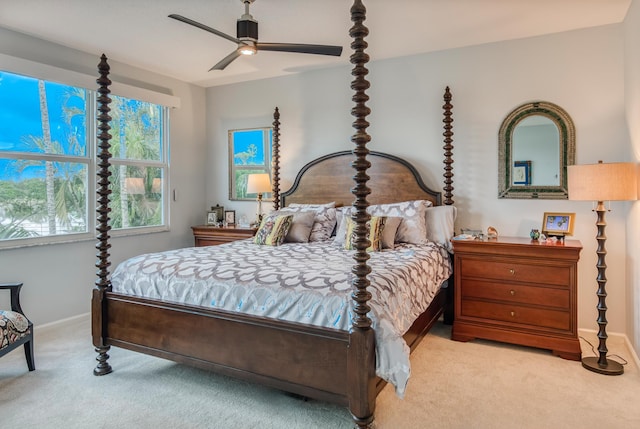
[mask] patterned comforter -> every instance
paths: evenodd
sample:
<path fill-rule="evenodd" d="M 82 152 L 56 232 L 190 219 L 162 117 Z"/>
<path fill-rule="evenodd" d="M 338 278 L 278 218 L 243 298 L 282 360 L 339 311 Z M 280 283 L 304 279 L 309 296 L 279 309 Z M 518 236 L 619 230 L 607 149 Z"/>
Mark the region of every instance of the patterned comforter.
<path fill-rule="evenodd" d="M 212 307 L 278 319 L 346 330 L 350 329 L 352 300 L 350 295 L 354 252 L 341 249 L 330 241 L 300 244 L 286 243 L 280 246 L 258 246 L 249 239 L 217 246 L 188 248 L 142 255 L 130 259 L 120 264 L 113 273 L 112 284 L 114 292 L 175 302 Z M 376 337 L 376 374 L 394 385 L 399 396 L 403 396 L 410 374 L 409 349 L 402 336 L 429 304 L 438 290 L 452 272 L 447 251 L 434 243 L 422 245 L 397 244 L 395 249 L 371 253 L 370 266 L 371 316 Z"/>

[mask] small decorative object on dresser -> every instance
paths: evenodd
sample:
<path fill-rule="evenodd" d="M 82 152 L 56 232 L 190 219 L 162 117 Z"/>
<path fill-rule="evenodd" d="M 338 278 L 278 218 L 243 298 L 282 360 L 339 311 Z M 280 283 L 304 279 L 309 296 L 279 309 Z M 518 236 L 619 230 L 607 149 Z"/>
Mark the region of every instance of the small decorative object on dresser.
<path fill-rule="evenodd" d="M 253 237 L 256 231 L 256 228 L 227 227 L 204 225 L 199 226 L 192 226 L 196 248 L 206 246 L 217 245 Z"/>
<path fill-rule="evenodd" d="M 542 229 L 542 233 L 547 236 L 564 237 L 573 235 L 575 213 L 563 213 L 545 212 L 543 218 Z"/>
<path fill-rule="evenodd" d="M 205 222 L 209 225 L 216 225 L 220 223 L 224 220 L 224 207 L 218 204 L 214 207 L 212 206 L 210 211 L 207 212 L 207 222 Z"/>
<path fill-rule="evenodd" d="M 235 210 L 226 210 L 225 213 L 224 221 L 227 227 L 228 226 L 234 226 L 236 222 Z"/>
<path fill-rule="evenodd" d="M 540 237 L 540 231 L 537 229 L 532 229 L 530 232 L 530 238 L 533 240 L 538 240 Z"/>
<path fill-rule="evenodd" d="M 582 246 L 578 240 L 557 241 L 552 244 L 531 240 L 527 238 L 500 237 L 490 241 L 453 241 L 455 278 L 455 313 L 451 339 L 459 341 L 468 341 L 479 338 L 548 349 L 555 355 L 572 360 L 581 360 L 581 349 L 577 334 L 577 264 Z"/>
<path fill-rule="evenodd" d="M 209 225 L 217 225 L 219 220 L 215 211 L 209 211 L 207 214 L 206 224 Z"/>

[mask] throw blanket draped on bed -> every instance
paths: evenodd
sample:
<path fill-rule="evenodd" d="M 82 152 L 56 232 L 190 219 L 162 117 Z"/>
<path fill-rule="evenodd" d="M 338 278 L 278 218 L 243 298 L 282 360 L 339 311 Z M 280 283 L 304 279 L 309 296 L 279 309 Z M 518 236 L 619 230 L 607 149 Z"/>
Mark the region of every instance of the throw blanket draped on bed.
<path fill-rule="evenodd" d="M 354 252 L 341 249 L 330 241 L 299 244 L 289 243 L 279 246 L 257 246 L 250 239 L 217 246 L 189 248 L 137 256 L 120 264 L 113 273 L 112 284 L 114 292 L 174 302 L 218 308 L 231 311 L 349 331 L 351 323 L 351 281 Z M 398 395 L 402 398 L 410 374 L 409 349 L 402 336 L 429 304 L 438 290 L 451 273 L 448 252 L 434 243 L 422 245 L 397 244 L 395 249 L 371 253 L 370 266 L 371 317 L 376 336 L 377 357 L 376 374 L 394 385 Z"/>

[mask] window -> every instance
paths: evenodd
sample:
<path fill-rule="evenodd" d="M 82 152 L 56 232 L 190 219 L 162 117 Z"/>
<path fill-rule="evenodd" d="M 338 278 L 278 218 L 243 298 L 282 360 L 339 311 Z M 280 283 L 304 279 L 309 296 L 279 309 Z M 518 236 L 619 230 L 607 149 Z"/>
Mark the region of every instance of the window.
<path fill-rule="evenodd" d="M 272 133 L 273 134 L 272 128 L 265 128 L 246 129 L 236 130 L 230 130 L 228 134 L 229 144 L 229 179 L 230 189 L 229 196 L 230 200 L 256 200 L 257 194 L 247 194 L 247 175 L 254 173 L 270 173 L 271 167 Z M 271 193 L 266 193 L 263 198 L 271 198 Z"/>
<path fill-rule="evenodd" d="M 112 136 L 110 141 L 112 158 L 111 195 L 111 218 L 112 228 L 119 229 L 160 226 L 164 224 L 163 185 L 167 167 L 164 141 L 163 116 L 161 106 L 145 102 L 114 96 L 110 105 L 112 119 L 110 132 Z"/>
<path fill-rule="evenodd" d="M 81 88 L 0 71 L 0 247 L 63 241 L 93 237 L 95 228 L 95 170 L 94 147 L 96 141 L 94 120 L 96 115 L 95 92 Z M 164 226 L 166 217 L 165 180 L 168 175 L 166 128 L 168 108 L 146 102 L 112 96 L 111 111 L 112 121 L 111 125 L 113 165 L 112 188 L 112 228 L 117 229 L 146 228 Z"/>

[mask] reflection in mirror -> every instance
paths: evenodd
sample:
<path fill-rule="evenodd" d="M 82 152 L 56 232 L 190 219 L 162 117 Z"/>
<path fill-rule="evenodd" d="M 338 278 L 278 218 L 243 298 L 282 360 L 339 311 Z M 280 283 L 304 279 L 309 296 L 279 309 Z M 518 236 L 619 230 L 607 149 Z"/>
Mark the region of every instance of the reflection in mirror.
<path fill-rule="evenodd" d="M 532 102 L 518 107 L 505 118 L 499 131 L 499 198 L 510 198 L 567 199 L 567 179 L 566 166 L 574 164 L 575 154 L 575 134 L 572 120 L 565 111 L 558 106 L 547 102 Z"/>

